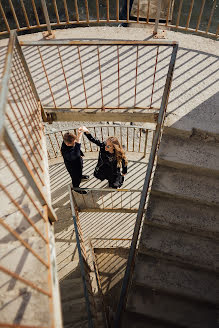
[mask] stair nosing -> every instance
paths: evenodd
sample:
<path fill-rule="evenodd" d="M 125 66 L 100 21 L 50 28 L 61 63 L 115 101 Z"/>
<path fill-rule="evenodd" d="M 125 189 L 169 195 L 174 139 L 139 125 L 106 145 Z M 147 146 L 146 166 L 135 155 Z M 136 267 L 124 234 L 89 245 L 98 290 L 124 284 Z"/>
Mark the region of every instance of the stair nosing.
<path fill-rule="evenodd" d="M 183 195 L 179 195 L 173 194 L 167 192 L 161 191 L 157 189 L 152 189 L 150 192 L 150 193 L 155 195 L 156 196 L 162 196 L 174 199 L 180 199 L 190 201 L 193 203 L 196 203 L 206 205 L 213 207 L 219 208 L 219 203 L 214 203 L 201 200 L 196 198 L 188 197 Z"/>
<path fill-rule="evenodd" d="M 170 291 L 167 289 L 163 288 L 159 288 L 153 287 L 150 285 L 145 283 L 141 283 L 136 280 L 133 279 L 133 284 L 136 285 L 140 287 L 145 287 L 154 290 L 156 290 L 164 294 L 170 295 L 171 296 L 175 296 L 182 299 L 187 300 L 195 301 L 197 303 L 212 305 L 216 307 L 217 305 L 218 304 L 214 302 L 206 299 L 201 299 L 197 297 L 190 295 L 186 294 L 182 294 L 178 292 Z"/>
<path fill-rule="evenodd" d="M 188 261 L 180 257 L 179 257 L 164 253 L 163 252 L 151 249 L 149 249 L 145 247 L 145 251 L 143 251 L 141 247 L 138 251 L 138 253 L 149 255 L 152 256 L 156 258 L 164 259 L 170 261 L 174 263 L 184 264 L 186 267 L 196 269 L 200 269 L 207 272 L 211 272 L 218 273 L 219 271 L 219 269 L 217 268 L 212 268 L 214 267 L 209 268 L 209 266 L 208 266 L 197 264 L 193 262 Z"/>

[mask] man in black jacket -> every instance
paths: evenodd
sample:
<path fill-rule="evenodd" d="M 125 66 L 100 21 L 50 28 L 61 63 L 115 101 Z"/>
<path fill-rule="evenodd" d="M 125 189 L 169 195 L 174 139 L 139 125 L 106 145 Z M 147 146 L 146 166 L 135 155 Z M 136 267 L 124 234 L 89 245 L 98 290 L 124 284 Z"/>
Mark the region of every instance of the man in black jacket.
<path fill-rule="evenodd" d="M 63 138 L 63 142 L 61 147 L 61 151 L 67 171 L 68 171 L 71 177 L 73 187 L 77 187 L 78 188 L 80 184 L 82 179 L 89 179 L 89 176 L 85 175 L 82 175 L 83 165 L 83 161 L 82 156 L 84 156 L 81 150 L 81 139 L 83 132 L 79 130 L 77 136 L 69 132 L 65 133 Z M 87 192 L 83 190 L 81 190 L 77 192 L 81 193 L 86 194 Z"/>

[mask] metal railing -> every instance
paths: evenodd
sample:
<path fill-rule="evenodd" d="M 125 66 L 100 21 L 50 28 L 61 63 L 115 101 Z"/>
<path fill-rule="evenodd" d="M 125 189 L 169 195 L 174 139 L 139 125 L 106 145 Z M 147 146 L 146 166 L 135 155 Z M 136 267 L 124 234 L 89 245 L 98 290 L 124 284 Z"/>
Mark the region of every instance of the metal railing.
<path fill-rule="evenodd" d="M 171 51 L 176 42 L 168 41 L 90 41 L 48 40 L 50 41 L 19 41 L 24 51 L 25 57 L 32 73 L 35 84 L 38 90 L 42 106 L 48 117 L 51 121 L 102 121 L 105 115 L 107 121 L 120 121 L 132 122 L 135 115 L 135 122 L 147 122 L 156 123 L 164 89 L 166 73 L 170 62 Z"/>
<path fill-rule="evenodd" d="M 131 7 L 133 1 L 129 0 L 111 2 L 107 0 L 104 4 L 98 0 L 94 1 L 90 1 L 86 0 L 82 1 L 76 0 L 68 3 L 66 0 L 58 1 L 49 1 L 41 0 L 41 3 L 31 0 L 28 2 L 21 0 L 19 4 L 15 7 L 11 0 L 0 3 L 0 13 L 2 29 L 0 35 L 7 35 L 11 29 L 15 29 L 19 32 L 24 32 L 30 30 L 36 30 L 40 28 L 47 29 L 50 35 L 52 27 L 57 27 L 89 25 L 132 23 L 155 26 L 155 34 L 159 24 L 160 28 L 164 26 L 181 31 L 200 34 L 204 36 L 209 36 L 218 37 L 219 27 L 217 20 L 218 0 L 213 0 L 211 6 L 204 0 L 191 0 L 189 3 L 184 0 L 169 0 L 163 1 L 165 7 L 162 11 L 162 16 L 159 15 L 159 9 L 162 4 L 162 0 L 158 1 L 156 16 L 154 13 L 154 3 L 149 0 L 142 5 L 140 0 L 134 1 L 136 9 L 134 13 Z"/>
<path fill-rule="evenodd" d="M 154 130 L 137 126 L 117 125 L 97 125 L 95 126 L 87 126 L 92 135 L 103 142 L 110 136 L 116 136 L 124 148 L 126 152 L 135 153 L 143 157 L 149 156 L 154 134 Z M 70 129 L 60 130 L 46 133 L 48 160 L 58 158 L 62 156 L 61 151 L 61 146 L 63 141 L 63 137 L 66 132 L 70 132 L 76 135 L 78 130 L 75 127 Z M 92 143 L 83 135 L 82 137 L 81 146 L 84 153 L 90 153 L 98 151 L 98 147 Z"/>
<path fill-rule="evenodd" d="M 53 289 L 54 274 L 51 263 L 50 242 L 50 221 L 56 221 L 57 217 L 50 204 L 49 193 L 45 190 L 48 177 L 45 167 L 45 154 L 44 134 L 41 116 L 41 108 L 38 96 L 17 39 L 16 33 L 12 32 L 10 37 L 3 75 L 0 88 L 0 157 L 1 189 L 0 194 L 1 204 L 0 208 L 1 240 L 2 253 L 0 270 L 1 274 L 1 279 L 5 281 L 5 275 L 11 278 L 7 283 L 14 281 L 9 289 L 16 289 L 16 284 L 21 283 L 35 291 L 35 297 L 48 296 L 49 312 L 48 327 L 56 327 L 54 310 Z M 15 327 L 13 315 L 17 315 L 13 310 L 13 299 L 12 295 L 10 302 L 6 303 L 7 290 L 3 301 L 4 292 L 1 293 L 1 301 L 6 302 L 2 308 L 0 318 L 0 326 Z M 41 280 L 36 278 L 35 263 L 36 261 L 39 271 L 44 271 L 47 275 Z M 38 310 L 43 310 L 39 305 Z M 3 248 L 6 242 L 7 247 Z"/>
<path fill-rule="evenodd" d="M 137 189 L 123 189 L 101 188 L 71 188 L 76 193 L 73 193 L 74 202 L 77 207 L 79 212 L 111 212 L 132 213 L 137 213 L 140 199 L 141 195 L 141 190 Z M 76 192 L 82 190 L 89 192 L 86 194 L 80 194 Z"/>
<path fill-rule="evenodd" d="M 84 243 L 82 230 L 81 227 L 80 223 L 77 209 L 75 206 L 72 195 L 72 190 L 70 186 L 69 185 L 70 206 L 71 204 L 72 217 L 74 225 L 74 229 L 76 237 L 76 240 L 79 257 L 79 261 L 81 273 L 81 278 L 82 276 L 84 294 L 86 303 L 86 307 L 88 318 L 88 326 L 89 328 L 93 328 L 94 326 L 93 317 L 96 316 L 96 309 L 95 304 L 94 297 L 90 280 L 90 275 L 91 269 L 88 264 L 88 259 Z"/>
<path fill-rule="evenodd" d="M 159 147 L 161 139 L 165 117 L 168 101 L 172 80 L 175 63 L 178 47 L 177 45 L 173 50 L 171 58 L 171 61 L 168 72 L 161 106 L 159 113 L 158 121 L 154 137 L 147 169 L 140 201 L 137 216 L 135 225 L 130 249 L 125 273 L 121 290 L 120 298 L 115 318 L 114 325 L 115 328 L 119 328 L 122 318 L 123 311 L 125 308 L 128 294 L 131 284 L 133 271 L 136 257 L 137 253 L 137 247 L 139 239 L 139 234 L 141 229 L 142 223 L 142 219 L 145 212 L 146 206 L 146 202 L 149 198 L 156 161 L 156 157 Z"/>

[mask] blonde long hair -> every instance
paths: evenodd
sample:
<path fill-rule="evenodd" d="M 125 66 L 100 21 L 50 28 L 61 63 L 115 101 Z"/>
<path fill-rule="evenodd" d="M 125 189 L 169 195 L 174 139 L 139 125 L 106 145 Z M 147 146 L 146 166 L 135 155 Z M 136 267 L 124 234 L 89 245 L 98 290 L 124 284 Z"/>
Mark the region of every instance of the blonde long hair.
<path fill-rule="evenodd" d="M 125 152 L 120 143 L 121 142 L 119 142 L 117 137 L 110 137 L 106 139 L 108 140 L 106 141 L 110 141 L 112 143 L 115 150 L 116 159 L 119 167 L 123 166 L 122 165 L 122 160 L 126 161 L 125 162 L 125 166 L 127 166 L 128 162 L 128 161 L 126 157 Z"/>

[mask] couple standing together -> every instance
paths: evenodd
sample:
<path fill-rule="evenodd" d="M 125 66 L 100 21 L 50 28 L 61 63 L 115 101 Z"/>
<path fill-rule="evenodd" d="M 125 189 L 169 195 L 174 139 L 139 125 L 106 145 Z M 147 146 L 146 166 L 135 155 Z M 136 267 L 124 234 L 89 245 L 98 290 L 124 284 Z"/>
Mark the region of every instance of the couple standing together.
<path fill-rule="evenodd" d="M 81 140 L 83 132 L 87 138 L 98 146 L 100 147 L 98 162 L 95 168 L 94 175 L 96 178 L 102 181 L 106 179 L 108 181 L 110 189 L 111 187 L 116 189 L 121 187 L 123 183 L 125 174 L 127 173 L 127 164 L 128 162 L 124 151 L 116 137 L 110 137 L 104 142 L 102 142 L 92 136 L 87 128 L 84 126 L 78 129 L 77 136 L 73 134 L 68 132 L 64 134 L 62 146 L 61 151 L 64 161 L 66 168 L 71 176 L 73 187 L 79 187 L 82 179 L 89 179 L 90 176 L 82 175 L 83 165 L 83 161 L 82 156 L 84 156 L 81 150 Z M 81 190 L 77 192 L 86 194 L 88 192 Z M 122 174 L 120 169 L 120 168 L 122 169 Z"/>

